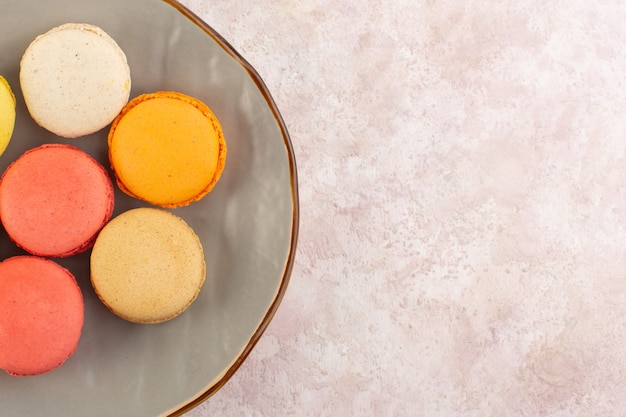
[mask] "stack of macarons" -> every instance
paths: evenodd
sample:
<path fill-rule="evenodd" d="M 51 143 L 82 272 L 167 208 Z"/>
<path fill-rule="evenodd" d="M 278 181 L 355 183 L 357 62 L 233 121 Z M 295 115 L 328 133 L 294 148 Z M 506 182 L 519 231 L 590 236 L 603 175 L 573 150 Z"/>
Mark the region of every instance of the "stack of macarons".
<path fill-rule="evenodd" d="M 20 64 L 19 81 L 26 108 L 36 124 L 57 136 L 71 139 L 90 135 L 110 126 L 106 145 L 113 181 L 108 170 L 89 154 L 73 144 L 43 143 L 25 152 L 8 166 L 0 178 L 0 221 L 8 236 L 25 254 L 0 261 L 0 368 L 13 375 L 37 375 L 57 368 L 76 351 L 84 320 L 83 298 L 75 276 L 53 260 L 90 251 L 90 281 L 95 292 L 104 305 L 117 316 L 135 323 L 159 323 L 177 317 L 196 299 L 205 280 L 206 268 L 202 244 L 196 233 L 183 219 L 167 209 L 189 205 L 205 197 L 218 182 L 225 166 L 226 144 L 220 123 L 208 106 L 194 97 L 176 91 L 157 91 L 130 99 L 131 83 L 130 70 L 125 53 L 103 29 L 89 24 L 68 23 L 55 27 L 34 39 L 23 54 Z M 16 99 L 7 81 L 0 76 L 0 156 L 10 142 L 15 124 Z M 114 184 L 127 195 L 148 205 L 114 216 Z"/>

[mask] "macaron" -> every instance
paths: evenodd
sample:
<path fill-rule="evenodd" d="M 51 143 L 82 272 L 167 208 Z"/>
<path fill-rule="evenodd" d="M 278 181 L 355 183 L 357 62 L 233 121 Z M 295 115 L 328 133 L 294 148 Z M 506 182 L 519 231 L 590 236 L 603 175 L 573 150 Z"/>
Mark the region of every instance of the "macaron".
<path fill-rule="evenodd" d="M 14 129 L 16 113 L 16 100 L 9 84 L 4 77 L 0 76 L 0 155 L 3 154 L 11 138 Z"/>
<path fill-rule="evenodd" d="M 113 184 L 105 168 L 84 151 L 71 145 L 63 144 L 45 144 L 27 151 L 11 164 L 7 168 L 0 179 L 0 220 L 10 238 L 19 246 L 31 254 L 48 257 L 67 257 L 83 252 L 92 246 L 97 234 L 111 217 L 114 207 Z"/>
<path fill-rule="evenodd" d="M 174 207 L 185 206 L 202 198 L 210 192 L 218 181 L 224 169 L 227 149 L 221 125 L 209 107 L 199 100 L 179 92 L 160 91 L 138 96 L 130 101 L 112 123 L 108 137 L 110 163 L 120 189 L 130 196 L 160 207 Z"/>
<path fill-rule="evenodd" d="M 40 126 L 59 136 L 70 138 L 80 137 L 100 130 L 109 124 L 129 100 L 131 85 L 130 70 L 125 54 L 113 38 L 98 26 L 82 23 L 66 23 L 36 37 L 24 52 L 20 64 L 20 84 L 29 113 Z"/>
<path fill-rule="evenodd" d="M 131 322 L 143 324 L 159 323 L 175 318 L 188 308 L 197 297 L 205 280 L 206 272 L 203 248 L 199 239 L 193 230 L 183 219 L 168 211 L 156 208 L 142 207 L 124 212 L 111 220 L 100 232 L 93 247 L 90 258 L 91 283 L 97 295 L 107 308 L 120 317 Z"/>
<path fill-rule="evenodd" d="M 76 351 L 81 334 L 84 321 L 84 303 L 82 294 L 73 275 L 67 270 L 51 260 L 32 256 L 15 256 L 0 262 L 0 368 L 14 376 L 30 376 L 49 372 L 63 364 Z"/>

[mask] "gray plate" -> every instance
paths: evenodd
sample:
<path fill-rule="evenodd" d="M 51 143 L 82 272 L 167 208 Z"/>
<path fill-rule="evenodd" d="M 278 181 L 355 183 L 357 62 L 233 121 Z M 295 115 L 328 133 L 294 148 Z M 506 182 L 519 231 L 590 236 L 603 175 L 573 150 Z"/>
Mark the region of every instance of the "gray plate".
<path fill-rule="evenodd" d="M 77 351 L 64 365 L 50 373 L 34 377 L 16 378 L 0 372 L 0 415 L 5 416 L 97 416 L 102 417 L 179 415 L 205 399 L 221 387 L 243 362 L 271 320 L 285 292 L 294 260 L 298 225 L 298 203 L 295 159 L 287 131 L 267 88 L 251 66 L 210 27 L 173 0 L 18 0 L 0 0 L 0 73 L 8 80 L 17 98 L 17 118 L 15 132 L 7 150 L 0 158 L 0 171 L 27 149 L 48 142 L 71 143 L 87 151 L 107 167 L 106 129 L 90 136 L 76 139 L 61 139 L 37 126 L 27 112 L 19 86 L 19 61 L 28 44 L 40 33 L 65 22 L 84 22 L 100 26 L 114 38 L 126 53 L 131 68 L 132 86 L 131 97 L 156 90 L 175 90 L 197 97 L 209 105 L 222 123 L 228 146 L 228 156 L 224 174 L 214 190 L 200 202 L 172 211 L 186 220 L 200 236 L 206 252 L 207 280 L 196 302 L 178 318 L 159 325 L 136 325 L 119 319 L 101 305 L 89 284 L 88 253 L 58 262 L 74 273 L 82 289 L 86 304 L 85 326 Z M 0 229 L 0 259 L 21 253 Z M 116 214 L 143 204 L 116 191 Z"/>

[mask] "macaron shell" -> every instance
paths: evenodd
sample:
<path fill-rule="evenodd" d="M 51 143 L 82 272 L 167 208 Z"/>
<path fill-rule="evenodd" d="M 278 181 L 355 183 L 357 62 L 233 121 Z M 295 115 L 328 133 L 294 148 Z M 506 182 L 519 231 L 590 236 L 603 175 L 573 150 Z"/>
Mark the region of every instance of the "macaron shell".
<path fill-rule="evenodd" d="M 219 179 L 224 169 L 227 150 L 223 132 L 218 120 L 207 105 L 196 99 L 181 93 L 169 91 L 161 91 L 139 96 L 131 100 L 113 122 L 108 137 L 110 162 L 120 189 L 131 196 L 161 207 L 175 207 L 184 206 L 199 200 L 211 191 Z"/>
<path fill-rule="evenodd" d="M 65 257 L 80 253 L 91 247 L 98 232 L 111 217 L 114 207 L 113 185 L 106 170 L 90 156 L 78 148 L 63 144 L 47 144 L 29 150 L 8 167 L 0 180 L 0 219 L 9 237 L 19 246 L 31 254 L 49 257 Z"/>
<path fill-rule="evenodd" d="M 116 42 L 102 29 L 93 25 L 77 23 L 67 23 L 52 29 L 36 38 L 27 48 L 20 63 L 20 82 L 25 101 L 30 114 L 39 125 L 59 136 L 73 138 L 96 132 L 109 124 L 129 100 L 131 85 L 130 71 L 125 54 Z"/>
<path fill-rule="evenodd" d="M 10 141 L 14 129 L 16 114 L 16 99 L 6 79 L 0 76 L 0 155 L 2 155 L 6 149 Z"/>
<path fill-rule="evenodd" d="M 205 280 L 206 270 L 203 249 L 198 237 L 183 219 L 165 210 L 145 207 L 127 211 L 112 219 L 99 233 L 91 253 L 91 282 L 96 293 L 103 303 L 115 314 L 128 321 L 145 324 L 164 322 L 177 316 L 187 309 L 196 298 Z"/>
<path fill-rule="evenodd" d="M 51 260 L 30 256 L 16 256 L 0 262 L 0 361 L 0 368 L 12 375 L 21 376 L 36 375 L 51 371 L 64 363 L 76 351 L 84 322 L 84 303 L 81 291 L 71 273 Z"/>

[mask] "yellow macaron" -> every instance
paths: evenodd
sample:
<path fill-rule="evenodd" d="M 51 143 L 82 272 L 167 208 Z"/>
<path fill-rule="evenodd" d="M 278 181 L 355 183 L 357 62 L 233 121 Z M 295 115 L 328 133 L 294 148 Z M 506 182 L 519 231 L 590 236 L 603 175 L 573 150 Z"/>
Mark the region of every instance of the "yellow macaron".
<path fill-rule="evenodd" d="M 16 99 L 6 79 L 0 76 L 0 156 L 5 151 L 11 138 L 14 129 L 16 113 L 15 111 L 16 107 Z"/>

